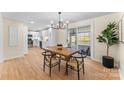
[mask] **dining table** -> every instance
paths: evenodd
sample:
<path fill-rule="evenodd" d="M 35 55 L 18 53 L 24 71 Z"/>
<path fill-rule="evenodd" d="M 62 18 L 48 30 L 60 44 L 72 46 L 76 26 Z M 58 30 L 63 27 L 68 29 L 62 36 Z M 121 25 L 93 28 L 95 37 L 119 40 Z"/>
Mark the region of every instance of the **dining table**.
<path fill-rule="evenodd" d="M 65 47 L 60 48 L 62 49 L 58 48 L 58 46 L 49 46 L 51 47 L 43 48 L 43 49 L 47 51 L 57 55 L 64 56 L 64 57 L 66 64 L 66 66 L 68 62 L 72 56 L 73 55 L 79 52 L 81 50 L 77 49 Z M 67 68 L 65 72 L 66 73 L 67 72 Z M 61 58 L 61 57 L 60 56 L 60 58 Z"/>
<path fill-rule="evenodd" d="M 78 53 L 80 50 L 79 49 L 75 49 L 66 47 L 62 47 L 60 50 L 57 46 L 51 46 L 43 49 L 45 49 L 45 50 L 50 52 L 54 54 L 59 54 L 57 55 L 63 56 L 67 59 L 66 60 L 70 59 L 70 57 L 74 54 Z"/>

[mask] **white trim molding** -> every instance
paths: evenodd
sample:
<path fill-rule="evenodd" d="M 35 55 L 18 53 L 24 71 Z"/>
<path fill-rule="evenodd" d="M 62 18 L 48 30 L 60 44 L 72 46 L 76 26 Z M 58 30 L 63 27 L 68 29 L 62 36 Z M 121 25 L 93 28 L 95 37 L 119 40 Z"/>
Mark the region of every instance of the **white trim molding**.
<path fill-rule="evenodd" d="M 19 55 L 21 56 L 17 56 L 8 58 L 4 58 L 4 61 L 11 60 L 12 59 L 24 57 L 24 55 Z"/>
<path fill-rule="evenodd" d="M 90 59 L 96 62 L 102 63 L 103 62 L 98 59 L 92 58 Z"/>
<path fill-rule="evenodd" d="M 124 76 L 122 74 L 120 68 L 119 70 L 120 80 L 124 80 Z"/>

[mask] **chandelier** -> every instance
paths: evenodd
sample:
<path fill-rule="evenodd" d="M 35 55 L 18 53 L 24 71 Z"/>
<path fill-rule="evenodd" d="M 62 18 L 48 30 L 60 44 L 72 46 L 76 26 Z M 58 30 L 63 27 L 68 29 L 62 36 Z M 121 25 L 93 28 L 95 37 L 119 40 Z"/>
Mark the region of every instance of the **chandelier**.
<path fill-rule="evenodd" d="M 54 21 L 51 21 L 50 23 L 50 27 L 54 29 L 67 29 L 68 27 L 69 21 L 65 21 L 65 23 L 61 17 L 61 14 L 63 13 L 59 12 L 58 13 L 59 17 L 58 15 L 58 23 L 56 24 L 54 24 Z"/>

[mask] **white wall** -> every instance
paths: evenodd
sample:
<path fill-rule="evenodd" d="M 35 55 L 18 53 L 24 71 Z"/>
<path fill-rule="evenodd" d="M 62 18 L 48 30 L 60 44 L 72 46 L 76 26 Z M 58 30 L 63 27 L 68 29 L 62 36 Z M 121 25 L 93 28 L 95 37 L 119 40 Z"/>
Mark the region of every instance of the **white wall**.
<path fill-rule="evenodd" d="M 57 30 L 58 34 L 57 35 L 57 43 L 59 44 L 63 44 L 64 47 L 67 47 L 67 31 L 65 30 Z"/>
<path fill-rule="evenodd" d="M 119 50 L 120 54 L 119 52 L 120 65 L 120 79 L 123 79 L 124 81 L 124 43 L 120 42 L 119 46 Z M 124 14 L 124 13 L 122 13 L 122 17 Z M 123 19 L 124 19 L 124 18 L 123 17 Z"/>
<path fill-rule="evenodd" d="M 3 60 L 3 21 L 1 13 L 0 14 L 0 62 L 4 61 Z"/>
<path fill-rule="evenodd" d="M 3 54 L 5 60 L 13 58 L 20 57 L 24 56 L 24 48 L 25 50 L 24 45 L 25 45 L 24 42 L 24 30 L 25 32 L 24 28 L 24 24 L 18 21 L 9 19 L 7 18 L 3 18 L 3 28 L 4 32 L 3 35 L 4 33 L 3 38 L 4 39 L 3 42 L 4 40 L 3 45 L 4 49 L 3 47 L 4 56 Z M 9 31 L 8 27 L 11 27 L 9 26 L 14 26 L 18 27 L 18 45 L 14 47 L 10 47 L 9 44 L 9 37 L 8 39 L 9 35 Z"/>
<path fill-rule="evenodd" d="M 48 30 L 48 38 L 49 36 L 48 41 L 48 45 L 51 46 L 55 46 L 57 43 L 57 30 L 50 28 Z"/>
<path fill-rule="evenodd" d="M 52 46 L 53 46 L 57 45 L 58 37 L 58 31 L 54 29 L 50 28 L 47 30 L 41 31 L 40 34 L 41 36 L 39 37 L 42 37 L 42 43 L 43 47 Z M 48 40 L 45 39 L 48 37 Z"/>
<path fill-rule="evenodd" d="M 24 31 L 23 32 L 24 36 L 24 40 L 23 38 L 24 42 L 24 47 L 23 45 L 24 49 L 23 47 L 24 53 L 24 54 L 28 54 L 28 27 L 24 25 Z"/>
<path fill-rule="evenodd" d="M 47 30 L 42 31 L 41 30 L 40 35 L 42 35 L 43 36 L 39 36 L 43 38 L 42 43 L 44 48 L 45 47 L 50 46 L 54 46 L 58 44 L 56 43 L 63 44 L 63 46 L 67 47 L 67 31 L 65 30 L 58 30 L 50 28 Z M 48 41 L 45 40 L 45 37 L 48 37 Z M 41 34 L 41 33 L 42 33 L 43 34 Z"/>
<path fill-rule="evenodd" d="M 48 37 L 48 30 L 45 30 L 40 33 L 43 33 L 39 35 L 43 35 L 39 37 L 42 37 L 42 47 L 47 47 L 48 45 L 48 40 L 46 40 L 46 37 Z"/>
<path fill-rule="evenodd" d="M 81 21 L 74 23 L 73 22 L 70 26 L 70 28 L 72 27 L 76 27 L 89 25 L 91 26 L 92 38 L 92 47 L 93 45 L 92 50 L 93 54 L 92 55 L 93 59 L 97 60 L 97 61 L 101 62 L 103 54 L 104 55 L 106 55 L 106 45 L 102 43 L 99 43 L 97 39 L 96 39 L 97 37 L 101 32 L 102 31 L 105 29 L 106 25 L 110 22 L 116 21 L 117 23 L 120 19 L 121 15 L 121 13 L 113 13 L 115 14 L 111 14 L 99 17 L 86 20 Z M 110 50 L 110 56 L 114 57 L 115 61 L 115 64 L 119 61 L 118 56 L 118 52 L 117 54 L 118 50 L 118 45 L 115 45 L 111 47 Z"/>
<path fill-rule="evenodd" d="M 120 55 L 119 53 L 120 59 L 120 79 L 123 79 L 124 81 L 124 43 L 120 43 Z"/>

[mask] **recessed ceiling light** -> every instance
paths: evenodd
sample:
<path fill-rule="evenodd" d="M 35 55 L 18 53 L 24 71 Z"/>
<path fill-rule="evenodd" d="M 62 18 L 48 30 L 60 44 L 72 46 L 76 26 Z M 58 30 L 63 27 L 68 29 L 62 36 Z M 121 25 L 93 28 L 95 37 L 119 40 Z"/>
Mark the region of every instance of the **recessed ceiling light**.
<path fill-rule="evenodd" d="M 30 21 L 31 24 L 34 24 L 34 21 Z"/>

